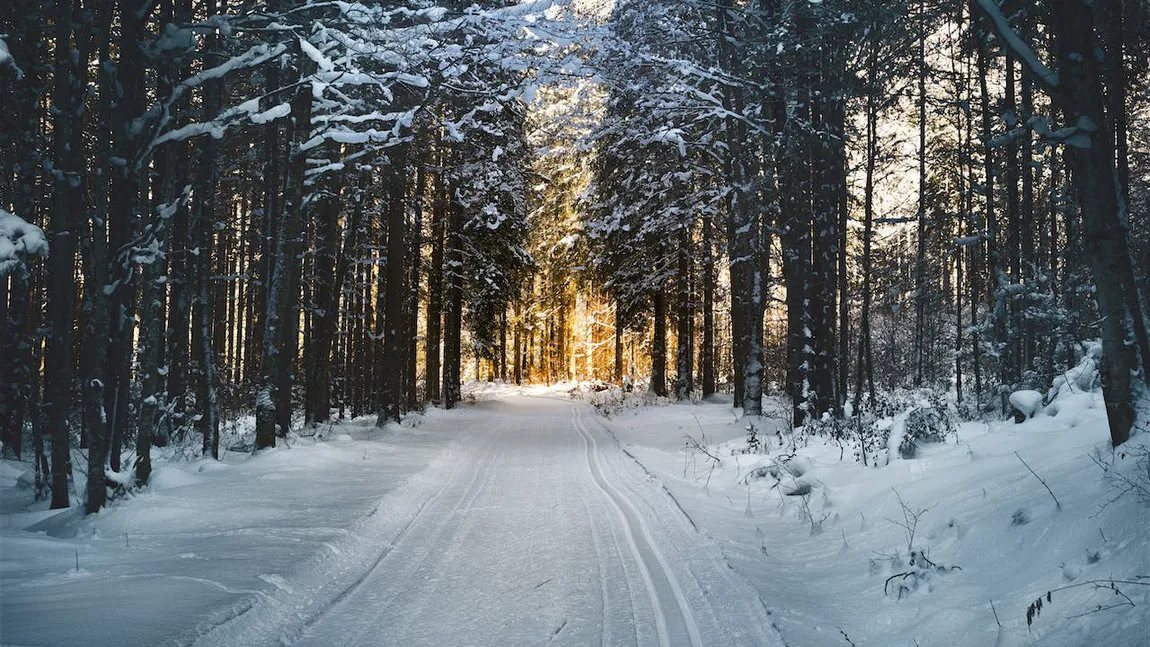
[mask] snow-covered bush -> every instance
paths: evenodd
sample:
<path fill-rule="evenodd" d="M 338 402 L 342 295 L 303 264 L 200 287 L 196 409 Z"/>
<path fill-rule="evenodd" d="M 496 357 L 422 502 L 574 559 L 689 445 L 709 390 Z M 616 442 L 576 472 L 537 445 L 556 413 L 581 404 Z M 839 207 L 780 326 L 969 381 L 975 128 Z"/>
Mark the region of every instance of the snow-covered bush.
<path fill-rule="evenodd" d="M 914 458 L 922 444 L 944 442 L 957 437 L 957 415 L 944 393 L 929 388 L 878 393 L 874 403 L 864 402 L 859 410 L 844 418 L 825 415 L 821 419 L 808 421 L 803 427 L 796 429 L 791 441 L 794 446 L 805 446 L 811 438 L 818 437 L 839 445 L 844 456 L 847 448 L 851 448 L 853 457 L 866 465 L 882 466 L 898 458 L 908 459 Z"/>
<path fill-rule="evenodd" d="M 1009 395 L 1009 402 L 1013 408 L 1015 413 L 1015 422 L 1020 423 L 1034 416 L 1040 409 L 1043 403 L 1043 395 L 1037 391 L 1031 390 L 1018 390 Z"/>
<path fill-rule="evenodd" d="M 572 399 L 584 402 L 593 406 L 604 416 L 610 418 L 625 410 L 673 403 L 673 399 L 656 395 L 643 385 L 633 385 L 632 389 L 621 388 L 613 384 L 601 381 L 581 382 L 568 391 L 568 396 Z M 694 395 L 691 402 L 697 402 Z"/>
<path fill-rule="evenodd" d="M 906 410 L 902 436 L 895 448 L 901 458 L 907 459 L 916 457 L 920 445 L 924 443 L 940 443 L 957 436 L 957 427 L 955 417 L 944 395 L 934 391 L 918 391 L 917 401 Z"/>

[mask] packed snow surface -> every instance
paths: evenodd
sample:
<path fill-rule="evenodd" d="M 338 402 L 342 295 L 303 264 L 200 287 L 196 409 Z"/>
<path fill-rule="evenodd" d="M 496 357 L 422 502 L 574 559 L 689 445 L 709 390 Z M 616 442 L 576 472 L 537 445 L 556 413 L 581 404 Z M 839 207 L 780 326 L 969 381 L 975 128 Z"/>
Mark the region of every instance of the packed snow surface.
<path fill-rule="evenodd" d="M 148 491 L 85 520 L 14 518 L 4 536 L 3 643 L 100 645 L 135 644 L 254 645 L 266 644 L 339 645 L 783 645 L 754 587 L 728 565 L 716 541 L 698 532 L 656 481 L 621 450 L 591 407 L 561 399 L 519 396 L 481 402 L 462 412 L 436 412 L 414 430 L 397 426 L 350 442 L 338 432 L 330 440 L 228 461 L 220 471 L 200 471 L 196 464 L 161 465 Z M 47 609 L 59 614 L 60 622 L 44 622 Z"/>

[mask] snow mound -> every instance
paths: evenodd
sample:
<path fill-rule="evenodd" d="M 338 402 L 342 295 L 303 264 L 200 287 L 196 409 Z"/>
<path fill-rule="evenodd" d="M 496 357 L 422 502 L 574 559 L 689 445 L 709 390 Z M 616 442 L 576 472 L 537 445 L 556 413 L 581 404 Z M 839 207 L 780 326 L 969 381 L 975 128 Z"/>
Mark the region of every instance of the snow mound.
<path fill-rule="evenodd" d="M 166 465 L 155 469 L 148 480 L 148 484 L 151 489 L 158 491 L 172 489 L 199 483 L 200 479 L 193 475 L 181 469 L 170 465 Z"/>
<path fill-rule="evenodd" d="M 1012 393 L 1009 397 L 1009 401 L 1012 406 L 1027 419 L 1032 418 L 1039 411 L 1042 404 L 1043 395 L 1037 391 L 1031 390 L 1020 390 Z"/>

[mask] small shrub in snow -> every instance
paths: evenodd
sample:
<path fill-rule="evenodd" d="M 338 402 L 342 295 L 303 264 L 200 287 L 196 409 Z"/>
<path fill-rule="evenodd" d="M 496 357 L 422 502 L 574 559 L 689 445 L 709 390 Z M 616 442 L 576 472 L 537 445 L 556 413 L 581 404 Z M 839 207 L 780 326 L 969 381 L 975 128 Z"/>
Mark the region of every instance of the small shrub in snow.
<path fill-rule="evenodd" d="M 711 450 L 711 444 L 705 433 L 701 431 L 700 438 L 695 438 L 689 434 L 685 434 L 685 446 L 684 479 L 690 467 L 697 466 L 697 461 L 701 459 L 710 464 L 707 471 L 705 484 L 709 485 L 710 479 L 717 467 L 722 463 L 722 459 Z"/>
<path fill-rule="evenodd" d="M 1024 508 L 1018 508 L 1013 514 L 1011 518 L 1011 526 L 1020 526 L 1030 524 L 1030 516 L 1028 511 Z"/>
<path fill-rule="evenodd" d="M 744 451 L 744 453 L 761 453 L 762 449 L 762 444 L 758 437 L 756 428 L 751 424 L 746 426 L 747 436 L 747 446 Z"/>
<path fill-rule="evenodd" d="M 950 566 L 938 564 L 929 559 L 924 551 L 918 550 L 912 550 L 909 555 L 908 570 L 894 574 L 888 577 L 884 584 L 884 594 L 889 595 L 895 594 L 899 600 L 923 586 L 927 586 L 929 591 L 932 587 L 932 581 L 935 576 L 947 574 L 955 570 L 962 570 L 957 566 Z"/>
<path fill-rule="evenodd" d="M 1095 590 L 1105 592 L 1103 602 L 1097 603 L 1089 610 L 1069 617 L 1080 617 L 1113 609 L 1136 606 L 1132 598 L 1120 588 L 1146 586 L 1150 586 L 1150 581 L 1144 576 L 1139 576 L 1131 580 L 1119 580 L 1111 579 L 1086 581 L 1049 590 L 1043 595 L 1039 596 L 1027 606 L 1026 617 L 1028 629 L 1039 617 L 1043 609 L 1052 603 L 1052 593 L 1088 586 Z"/>
<path fill-rule="evenodd" d="M 895 495 L 900 507 L 902 519 L 886 519 L 904 530 L 908 559 L 904 570 L 900 552 L 896 552 L 888 558 L 891 571 L 896 571 L 884 581 L 884 594 L 889 595 L 895 594 L 899 600 L 925 585 L 931 587 L 931 581 L 937 575 L 943 575 L 962 568 L 940 564 L 931 560 L 924 549 L 916 546 L 916 538 L 918 527 L 922 518 L 931 508 L 915 508 L 908 504 L 895 490 Z M 871 569 L 873 574 L 876 565 L 872 562 Z"/>
<path fill-rule="evenodd" d="M 831 515 L 830 511 L 823 510 L 817 520 L 811 509 L 810 502 L 810 487 L 808 483 L 806 492 L 801 495 L 800 502 L 800 513 L 805 520 L 810 523 L 810 536 L 814 536 L 822 534 L 823 530 L 823 524 Z"/>
<path fill-rule="evenodd" d="M 1130 443 L 1122 446 L 1109 457 L 1103 457 L 1102 452 L 1098 451 L 1089 456 L 1102 471 L 1104 480 L 1111 489 L 1112 495 L 1100 507 L 1099 511 L 1129 494 L 1135 497 L 1145 504 L 1150 505 L 1150 445 L 1144 445 L 1128 447 Z M 1142 430 L 1143 435 L 1148 432 Z"/>

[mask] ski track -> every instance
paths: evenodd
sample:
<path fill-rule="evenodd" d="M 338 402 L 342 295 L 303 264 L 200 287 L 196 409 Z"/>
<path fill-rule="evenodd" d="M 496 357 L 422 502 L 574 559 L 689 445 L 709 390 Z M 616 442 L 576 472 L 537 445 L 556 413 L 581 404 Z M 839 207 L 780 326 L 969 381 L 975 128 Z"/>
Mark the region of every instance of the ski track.
<path fill-rule="evenodd" d="M 491 411 L 468 430 L 402 492 L 392 493 L 339 544 L 331 548 L 332 557 L 304 566 L 281 589 L 249 598 L 201 624 L 193 639 L 176 642 L 197 645 L 295 644 L 300 645 L 623 645 L 673 647 L 716 645 L 784 645 L 753 588 L 731 569 L 718 544 L 697 530 L 662 485 L 626 454 L 606 425 L 585 405 L 556 399 L 520 397 L 478 405 Z"/>
<path fill-rule="evenodd" d="M 581 408 L 573 407 L 572 424 L 583 438 L 587 464 L 596 485 L 610 500 L 624 527 L 629 546 L 640 567 L 649 598 L 656 615 L 656 627 L 660 644 L 664 647 L 680 644 L 684 633 L 693 647 L 702 647 L 702 641 L 696 621 L 679 583 L 662 554 L 654 545 L 648 527 L 629 500 L 608 483 L 599 464 L 599 447 L 594 437 L 582 424 Z M 668 614 L 668 607 L 674 607 L 675 634 L 670 633 Z"/>

